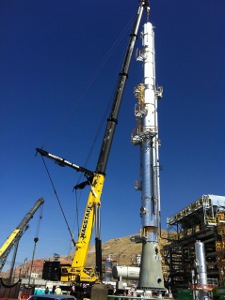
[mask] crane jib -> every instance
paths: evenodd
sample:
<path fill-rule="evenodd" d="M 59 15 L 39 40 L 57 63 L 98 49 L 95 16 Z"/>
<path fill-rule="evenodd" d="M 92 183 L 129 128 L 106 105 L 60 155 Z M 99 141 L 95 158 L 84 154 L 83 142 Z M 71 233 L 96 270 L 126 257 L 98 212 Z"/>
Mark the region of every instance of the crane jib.
<path fill-rule="evenodd" d="M 41 155 L 49 158 L 55 161 L 58 165 L 63 166 L 61 167 L 67 166 L 69 167 L 85 174 L 85 176 L 93 176 L 93 172 L 83 167 L 77 165 L 65 159 L 51 153 L 39 148 L 36 148 L 36 151 L 41 154 Z"/>

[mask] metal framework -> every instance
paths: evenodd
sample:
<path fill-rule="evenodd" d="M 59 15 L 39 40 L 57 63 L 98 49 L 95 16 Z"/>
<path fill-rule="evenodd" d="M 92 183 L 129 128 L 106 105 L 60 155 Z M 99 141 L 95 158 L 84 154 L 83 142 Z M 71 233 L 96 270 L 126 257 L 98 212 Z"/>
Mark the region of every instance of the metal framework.
<path fill-rule="evenodd" d="M 207 195 L 203 195 L 202 197 L 180 211 L 171 217 L 167 219 L 168 227 L 168 233 L 169 243 L 163 247 L 163 253 L 164 259 L 167 266 L 166 286 L 172 290 L 173 295 L 177 295 L 177 290 L 182 289 L 193 288 L 194 275 L 196 258 L 195 247 L 196 240 L 203 242 L 205 247 L 205 256 L 207 268 L 208 282 L 209 287 L 221 284 L 223 284 L 225 277 L 225 196 Z"/>

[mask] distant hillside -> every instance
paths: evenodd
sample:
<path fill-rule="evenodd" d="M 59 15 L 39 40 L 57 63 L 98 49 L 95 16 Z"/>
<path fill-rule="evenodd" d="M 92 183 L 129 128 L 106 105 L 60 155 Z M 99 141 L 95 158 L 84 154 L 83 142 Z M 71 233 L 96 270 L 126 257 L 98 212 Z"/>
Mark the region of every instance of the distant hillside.
<path fill-rule="evenodd" d="M 112 254 L 115 263 L 117 263 L 120 265 L 130 265 L 135 264 L 136 255 L 141 254 L 141 244 L 137 244 L 130 241 L 130 236 L 125 236 L 127 237 L 115 238 L 110 240 L 102 244 L 102 251 L 103 259 L 104 259 L 110 254 Z M 95 246 L 91 246 L 89 250 L 89 253 L 87 259 L 87 267 L 90 266 L 88 267 L 95 265 Z"/>
<path fill-rule="evenodd" d="M 136 256 L 140 254 L 142 249 L 142 244 L 137 244 L 129 240 L 132 235 L 127 237 L 115 238 L 110 240 L 102 244 L 102 249 L 103 261 L 110 253 L 112 256 L 112 258 L 115 264 L 131 266 L 136 264 Z M 53 261 L 53 258 L 43 258 L 39 259 L 34 259 L 32 267 L 32 272 L 38 273 L 40 278 L 42 276 L 42 272 L 43 266 L 44 261 Z M 30 272 L 31 265 L 31 261 L 29 261 L 24 264 L 16 268 L 15 273 L 16 276 L 29 276 Z M 93 244 L 89 249 L 86 265 L 87 267 L 91 267 L 95 266 L 95 247 Z M 67 256 L 61 256 L 59 261 L 63 264 L 67 264 L 71 263 L 72 258 Z M 163 238 L 167 236 L 167 231 L 162 231 Z M 3 277 L 7 277 L 9 272 L 0 274 Z"/>
<path fill-rule="evenodd" d="M 141 256 L 142 249 L 142 245 L 141 243 L 137 244 L 133 242 L 130 241 L 130 237 L 135 235 L 136 234 L 128 236 L 117 238 L 112 239 L 102 244 L 102 251 L 103 259 L 105 259 L 109 254 L 113 254 L 114 262 L 118 264 L 119 265 L 128 265 L 126 266 L 134 265 L 136 262 L 136 256 L 140 254 Z M 88 267 L 95 265 L 95 246 L 91 246 L 89 250 L 89 254 L 88 254 L 86 266 Z M 166 237 L 168 236 L 168 232 L 166 230 L 162 230 L 162 237 L 166 239 L 160 239 L 159 244 L 160 247 L 162 248 L 164 244 L 165 244 L 167 240 Z"/>

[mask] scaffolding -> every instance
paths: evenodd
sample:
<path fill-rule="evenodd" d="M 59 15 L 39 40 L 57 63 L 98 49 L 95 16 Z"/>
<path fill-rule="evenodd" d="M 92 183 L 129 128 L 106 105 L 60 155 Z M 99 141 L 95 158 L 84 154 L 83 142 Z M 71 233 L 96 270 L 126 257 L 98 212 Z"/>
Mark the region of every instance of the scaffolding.
<path fill-rule="evenodd" d="M 168 268 L 168 272 L 165 279 L 167 287 L 170 288 L 174 295 L 177 295 L 177 289 L 192 289 L 195 278 L 195 262 L 196 258 L 195 253 L 195 242 L 198 240 L 204 243 L 205 251 L 208 280 L 209 285 L 212 286 L 223 285 L 225 280 L 225 196 L 207 195 L 202 195 L 199 199 L 189 205 L 171 217 L 167 219 L 168 231 L 168 237 L 169 243 L 163 247 L 163 251 L 164 261 Z"/>

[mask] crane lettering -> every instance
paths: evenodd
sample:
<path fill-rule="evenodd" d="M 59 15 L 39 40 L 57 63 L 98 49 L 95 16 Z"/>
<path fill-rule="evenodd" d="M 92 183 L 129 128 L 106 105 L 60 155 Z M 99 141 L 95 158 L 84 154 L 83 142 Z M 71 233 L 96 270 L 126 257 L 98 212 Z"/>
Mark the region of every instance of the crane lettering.
<path fill-rule="evenodd" d="M 85 238 L 86 234 L 87 225 L 88 225 L 89 218 L 92 208 L 92 206 L 90 205 L 88 205 L 85 213 L 83 222 L 81 231 L 80 236 L 81 238 Z"/>

